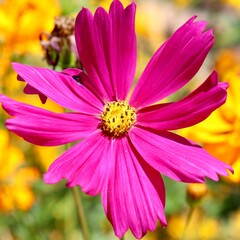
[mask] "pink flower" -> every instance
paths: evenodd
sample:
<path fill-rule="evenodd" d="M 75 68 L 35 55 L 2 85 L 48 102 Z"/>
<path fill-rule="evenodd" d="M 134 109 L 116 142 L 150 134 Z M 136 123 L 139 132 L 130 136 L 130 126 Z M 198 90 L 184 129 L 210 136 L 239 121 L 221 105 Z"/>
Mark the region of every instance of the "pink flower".
<path fill-rule="evenodd" d="M 69 187 L 80 186 L 85 193 L 92 195 L 101 194 L 104 210 L 118 237 L 122 237 L 129 228 L 137 238 L 141 238 L 149 230 L 154 231 L 158 219 L 163 227 L 167 225 L 164 213 L 165 197 L 164 183 L 159 172 L 177 181 L 192 183 L 205 182 L 205 177 L 218 181 L 218 174 L 227 175 L 226 169 L 233 171 L 230 166 L 213 158 L 199 146 L 169 131 L 190 126 L 204 120 L 213 111 L 225 102 L 227 84 L 218 82 L 217 72 L 213 72 L 202 85 L 189 95 L 177 102 L 151 105 L 175 92 L 189 82 L 199 69 L 213 44 L 212 30 L 204 31 L 206 23 L 202 21 L 194 22 L 194 16 L 181 27 L 159 48 L 150 61 L 139 80 L 128 102 L 126 102 L 134 77 L 136 65 L 136 39 L 134 25 L 136 4 L 132 3 L 124 9 L 120 1 L 114 0 L 108 13 L 102 8 L 98 8 L 94 16 L 84 7 L 77 16 L 75 31 L 78 52 L 85 71 L 77 70 L 78 81 L 69 74 L 61 73 L 47 69 L 13 63 L 14 69 L 28 84 L 41 93 L 72 112 L 64 113 L 55 113 L 13 100 L 1 94 L 0 99 L 3 107 L 13 118 L 6 120 L 7 128 L 31 143 L 44 146 L 54 146 L 81 140 L 53 162 L 44 177 L 46 183 L 54 184 L 65 178 Z"/>

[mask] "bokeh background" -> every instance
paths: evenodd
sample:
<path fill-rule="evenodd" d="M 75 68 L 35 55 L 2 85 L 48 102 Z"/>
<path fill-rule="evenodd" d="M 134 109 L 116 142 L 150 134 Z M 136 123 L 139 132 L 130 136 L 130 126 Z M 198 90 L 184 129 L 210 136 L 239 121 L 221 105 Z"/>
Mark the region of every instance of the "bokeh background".
<path fill-rule="evenodd" d="M 138 64 L 136 76 L 136 81 L 156 49 L 179 27 L 193 15 L 208 22 L 208 28 L 213 28 L 215 37 L 215 44 L 200 71 L 190 83 L 168 101 L 176 100 L 189 92 L 201 83 L 215 68 L 218 72 L 220 80 L 229 82 L 228 97 L 226 104 L 216 111 L 205 121 L 193 127 L 181 130 L 180 134 L 199 143 L 210 153 L 219 159 L 232 165 L 236 173 L 229 177 L 221 178 L 219 182 L 209 181 L 205 184 L 197 185 L 189 185 L 175 182 L 164 177 L 167 195 L 166 212 L 169 227 L 163 229 L 158 225 L 156 231 L 145 236 L 144 240 L 170 239 L 207 240 L 234 240 L 240 239 L 240 0 L 136 0 L 137 6 L 136 28 L 138 40 Z M 82 240 L 82 232 L 78 222 L 71 189 L 66 189 L 64 181 L 55 185 L 47 185 L 43 183 L 42 176 L 52 161 L 58 157 L 65 149 L 64 147 L 40 147 L 29 144 L 6 130 L 4 122 L 8 116 L 0 109 L 0 240 Z M 74 18 L 82 6 L 89 8 L 94 11 L 99 4 L 108 9 L 111 0 L 68 0 L 43 0 L 39 1 L 29 0 L 0 0 L 0 92 L 16 99 L 49 109 L 58 112 L 63 112 L 61 108 L 49 100 L 44 106 L 37 95 L 23 94 L 25 84 L 18 80 L 11 67 L 11 62 L 15 61 L 32 65 L 59 69 L 67 65 L 75 65 L 74 55 L 61 55 L 58 64 L 51 64 L 50 60 L 55 58 L 58 53 L 49 51 L 55 46 L 49 34 L 54 30 L 54 17 L 65 16 Z M 117 239 L 103 212 L 100 197 L 90 197 L 80 192 L 91 235 L 92 240 Z M 126 233 L 126 240 L 134 239 L 131 233 Z M 72 47 L 69 40 L 63 44 Z M 125 5 L 132 1 L 123 0 Z"/>

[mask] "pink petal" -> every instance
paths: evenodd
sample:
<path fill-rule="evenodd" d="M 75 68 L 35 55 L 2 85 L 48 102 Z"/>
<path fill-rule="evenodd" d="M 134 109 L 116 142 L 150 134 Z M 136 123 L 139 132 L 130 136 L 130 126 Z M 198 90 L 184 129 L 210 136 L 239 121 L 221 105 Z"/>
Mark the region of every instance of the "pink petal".
<path fill-rule="evenodd" d="M 23 138 L 27 141 L 37 145 L 48 146 L 60 145 L 72 142 L 84 138 L 89 135 L 97 129 L 99 124 L 99 120 L 96 116 L 77 113 L 62 113 L 60 114 L 51 112 L 46 110 L 22 103 L 13 100 L 3 95 L 0 95 L 0 101 L 5 111 L 14 117 L 6 121 L 7 128 L 19 136 Z"/>
<path fill-rule="evenodd" d="M 159 219 L 162 225 L 166 227 L 166 219 L 164 214 L 165 196 L 164 184 L 160 174 L 146 163 L 136 151 L 129 140 L 126 138 L 114 139 L 114 156 L 112 156 L 111 163 L 110 174 L 104 187 L 102 194 L 102 200 L 105 211 L 109 220 L 112 224 L 116 235 L 120 238 L 124 235 L 128 228 L 132 231 L 136 238 L 141 238 L 149 230 L 153 231 L 156 227 L 157 220 Z"/>
<path fill-rule="evenodd" d="M 139 110 L 137 120 L 139 125 L 147 127 L 152 129 L 165 130 L 174 130 L 182 128 L 191 126 L 198 123 L 202 121 L 206 118 L 216 109 L 223 104 L 226 100 L 226 88 L 229 86 L 225 83 L 219 83 L 217 73 L 213 72 L 205 82 L 193 92 L 186 97 L 179 101 L 169 104 L 160 104 L 144 108 Z"/>
<path fill-rule="evenodd" d="M 66 68 L 68 69 L 64 69 L 64 70 L 60 72 L 66 74 L 72 77 L 77 76 L 79 76 L 82 72 L 82 70 L 75 68 Z"/>
<path fill-rule="evenodd" d="M 91 92 L 82 85 L 78 83 L 70 76 L 66 74 L 57 72 L 53 70 L 43 68 L 33 67 L 16 63 L 13 63 L 13 67 L 16 72 L 31 86 L 36 89 L 43 94 L 62 106 L 69 109 L 78 111 L 82 113 L 92 113 L 97 114 L 101 111 L 103 107 L 103 103 L 98 100 Z"/>
<path fill-rule="evenodd" d="M 232 168 L 228 165 L 218 160 L 211 156 L 201 147 L 173 133 L 154 130 L 145 130 L 141 128 L 135 127 L 129 133 L 130 138 L 137 150 L 147 163 L 149 164 L 158 171 L 167 176 L 177 181 L 197 183 L 198 182 L 205 182 L 204 176 L 217 181 L 218 179 L 218 173 L 225 176 L 228 175 L 226 169 L 232 171 Z"/>
<path fill-rule="evenodd" d="M 40 99 L 43 104 L 46 103 L 47 99 L 47 97 L 37 90 L 28 84 L 27 84 L 24 89 L 23 92 L 26 94 L 38 94 Z"/>
<path fill-rule="evenodd" d="M 91 80 L 87 85 L 89 89 L 98 94 L 108 101 L 120 99 L 124 100 L 129 92 L 134 76 L 136 65 L 136 41 L 134 19 L 135 21 L 135 11 L 136 7 L 134 3 L 130 4 L 125 10 L 120 1 L 114 0 L 111 6 L 109 14 L 102 8 L 97 8 L 94 18 L 88 9 L 83 8 L 81 12 L 77 16 L 75 29 L 76 41 L 80 58 L 84 68 Z"/>
<path fill-rule="evenodd" d="M 112 66 L 112 78 L 114 82 L 114 86 L 116 87 L 116 98 L 124 100 L 127 96 L 132 84 L 134 78 L 136 67 L 137 48 L 135 30 L 135 16 L 136 6 L 134 2 L 131 4 L 121 13 L 120 9 L 122 8 L 121 2 L 114 0 L 111 6 L 109 14 L 112 21 L 112 37 L 113 41 L 112 50 L 113 51 L 112 55 L 113 59 L 111 60 Z"/>
<path fill-rule="evenodd" d="M 46 183 L 53 184 L 58 182 L 64 178 L 67 180 L 67 186 L 72 187 L 77 185 L 81 186 L 83 191 L 89 194 L 93 195 L 97 195 L 102 189 L 104 185 L 108 178 L 110 165 L 112 164 L 111 153 L 112 143 L 107 137 L 103 136 L 101 131 L 97 131 L 85 139 L 68 150 L 56 160 L 52 163 L 47 172 L 44 176 L 44 180 Z"/>
<path fill-rule="evenodd" d="M 205 21 L 194 22 L 195 17 L 193 17 L 175 32 L 172 37 L 167 40 L 157 51 L 152 58 L 146 68 L 139 80 L 130 99 L 130 104 L 135 107 L 140 108 L 156 102 L 173 93 L 189 82 L 199 69 L 213 44 L 214 40 L 211 29 L 204 33 L 203 31 L 206 25 Z"/>
<path fill-rule="evenodd" d="M 23 92 L 26 94 L 35 94 L 39 95 L 39 97 L 42 103 L 45 104 L 47 100 L 47 97 L 40 92 L 39 91 L 28 84 L 27 84 L 24 89 Z M 17 75 L 17 80 L 25 82 L 25 81 L 21 76 Z"/>
<path fill-rule="evenodd" d="M 27 84 L 25 88 L 24 89 L 24 93 L 27 94 L 38 94 L 40 99 L 43 104 L 46 103 L 47 99 L 48 98 L 36 89 L 31 86 L 32 85 Z M 72 77 L 82 74 L 82 71 L 78 69 L 72 68 L 67 68 L 69 69 L 65 69 L 60 73 L 64 73 L 71 76 Z M 17 75 L 17 79 L 20 81 L 24 81 L 25 83 L 25 81 L 21 76 Z"/>

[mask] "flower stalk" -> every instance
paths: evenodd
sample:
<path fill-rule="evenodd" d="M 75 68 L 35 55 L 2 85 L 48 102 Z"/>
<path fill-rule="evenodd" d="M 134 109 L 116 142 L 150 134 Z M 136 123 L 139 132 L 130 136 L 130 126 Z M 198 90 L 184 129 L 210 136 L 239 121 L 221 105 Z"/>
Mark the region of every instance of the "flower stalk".
<path fill-rule="evenodd" d="M 185 226 L 184 227 L 182 236 L 182 240 L 187 240 L 187 231 L 188 227 L 193 215 L 194 211 L 196 207 L 192 205 L 190 205 L 186 220 Z"/>
<path fill-rule="evenodd" d="M 73 187 L 72 190 L 74 200 L 76 207 L 79 220 L 82 227 L 83 237 L 84 240 L 90 240 L 90 236 L 87 223 L 86 217 L 84 211 L 82 202 L 77 189 L 76 187 Z"/>

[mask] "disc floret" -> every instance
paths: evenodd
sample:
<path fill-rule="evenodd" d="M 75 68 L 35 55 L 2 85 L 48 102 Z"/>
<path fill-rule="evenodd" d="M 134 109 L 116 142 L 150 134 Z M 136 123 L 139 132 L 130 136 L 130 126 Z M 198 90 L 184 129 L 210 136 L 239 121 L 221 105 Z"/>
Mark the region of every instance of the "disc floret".
<path fill-rule="evenodd" d="M 132 107 L 127 103 L 124 101 L 120 100 L 118 101 L 109 102 L 104 106 L 104 110 L 101 115 L 101 128 L 104 133 L 113 137 L 119 137 L 128 132 L 131 127 L 133 126 L 136 121 L 136 108 Z"/>

